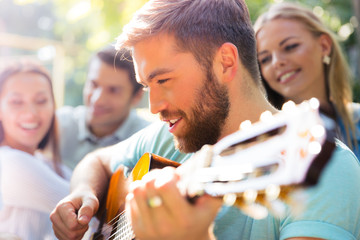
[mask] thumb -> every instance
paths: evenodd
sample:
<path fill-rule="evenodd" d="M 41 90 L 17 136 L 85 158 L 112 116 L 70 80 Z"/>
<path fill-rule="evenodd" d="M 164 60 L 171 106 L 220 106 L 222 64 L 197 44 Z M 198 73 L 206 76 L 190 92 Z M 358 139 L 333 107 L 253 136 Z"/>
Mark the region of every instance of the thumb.
<path fill-rule="evenodd" d="M 97 211 L 99 204 L 98 199 L 88 198 L 84 200 L 82 205 L 78 212 L 78 222 L 82 225 L 87 225 L 90 221 Z"/>

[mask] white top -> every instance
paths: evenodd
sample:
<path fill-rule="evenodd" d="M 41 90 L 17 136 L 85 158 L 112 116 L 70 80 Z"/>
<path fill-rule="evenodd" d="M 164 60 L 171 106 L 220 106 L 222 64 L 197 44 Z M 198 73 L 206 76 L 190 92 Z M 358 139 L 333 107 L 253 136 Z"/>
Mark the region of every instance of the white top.
<path fill-rule="evenodd" d="M 0 206 L 0 232 L 6 232 L 15 234 L 24 240 L 31 240 L 56 239 L 53 233 L 52 226 L 49 215 L 59 201 L 70 193 L 70 185 L 69 181 L 71 172 L 68 168 L 62 166 L 64 171 L 65 179 L 59 176 L 53 169 L 44 156 L 38 153 L 34 156 L 19 150 L 13 149 L 7 146 L 2 146 L 0 149 L 0 198 L 2 198 L 2 206 Z"/>

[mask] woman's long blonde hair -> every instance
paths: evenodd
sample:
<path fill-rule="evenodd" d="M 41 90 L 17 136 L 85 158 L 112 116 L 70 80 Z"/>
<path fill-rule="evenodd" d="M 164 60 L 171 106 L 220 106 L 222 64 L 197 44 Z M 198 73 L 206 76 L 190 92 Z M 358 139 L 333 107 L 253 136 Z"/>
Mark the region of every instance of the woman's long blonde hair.
<path fill-rule="evenodd" d="M 28 59 L 20 59 L 4 64 L 0 69 L 0 92 L 1 92 L 6 81 L 12 76 L 19 73 L 35 73 L 40 75 L 46 78 L 50 84 L 51 90 L 51 96 L 55 106 L 55 101 L 52 84 L 51 78 L 46 68 L 36 61 Z M 63 176 L 62 172 L 59 165 L 61 161 L 59 149 L 59 142 L 57 121 L 54 110 L 50 127 L 45 135 L 38 145 L 38 149 L 41 150 L 49 149 L 51 153 L 51 160 L 53 163 L 55 171 L 61 176 Z M 4 129 L 0 120 L 0 142 L 2 142 L 4 137 Z"/>
<path fill-rule="evenodd" d="M 311 10 L 296 3 L 283 2 L 271 6 L 268 11 L 259 16 L 254 25 L 255 34 L 257 34 L 266 22 L 276 19 L 288 19 L 295 20 L 302 23 L 306 28 L 310 32 L 316 37 L 320 37 L 323 33 L 329 36 L 332 42 L 332 49 L 330 55 L 331 60 L 329 65 L 324 64 L 324 69 L 327 87 L 326 85 L 328 99 L 334 106 L 337 112 L 340 116 L 344 124 L 346 133 L 346 139 L 350 148 L 358 147 L 356 142 L 355 131 L 351 110 L 349 106 L 353 99 L 351 87 L 352 81 L 352 77 L 350 69 L 335 35 L 332 31 L 328 29 L 325 25 Z M 275 107 L 281 107 L 284 102 L 284 98 L 278 93 L 271 89 L 264 79 L 263 80 L 267 93 L 269 101 L 273 103 Z M 351 140 L 353 135 L 353 141 Z"/>

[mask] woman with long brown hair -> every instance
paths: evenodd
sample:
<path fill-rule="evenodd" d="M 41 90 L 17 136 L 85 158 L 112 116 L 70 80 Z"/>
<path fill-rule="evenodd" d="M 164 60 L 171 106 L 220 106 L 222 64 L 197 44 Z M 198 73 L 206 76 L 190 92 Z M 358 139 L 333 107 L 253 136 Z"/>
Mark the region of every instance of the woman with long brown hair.
<path fill-rule="evenodd" d="M 44 67 L 36 62 L 25 60 L 20 60 L 7 65 L 0 70 L 0 172 L 0 196 L 2 200 L 2 206 L 0 206 L 0 232 L 6 232 L 14 234 L 23 239 L 54 239 L 51 223 L 49 219 L 49 214 L 59 200 L 68 194 L 70 189 L 69 180 L 71 172 L 61 164 L 57 142 L 57 131 L 55 113 L 55 104 L 51 80 L 49 75 Z"/>

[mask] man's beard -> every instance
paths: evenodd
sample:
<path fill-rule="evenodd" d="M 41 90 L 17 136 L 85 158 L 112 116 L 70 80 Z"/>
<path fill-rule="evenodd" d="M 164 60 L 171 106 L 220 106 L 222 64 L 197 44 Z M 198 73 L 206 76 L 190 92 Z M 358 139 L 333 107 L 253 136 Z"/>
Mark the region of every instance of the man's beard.
<path fill-rule="evenodd" d="M 201 89 L 199 89 L 195 101 L 195 105 L 192 109 L 189 117 L 181 109 L 176 112 L 188 123 L 185 130 L 185 134 L 181 136 L 174 136 L 175 147 L 182 152 L 188 153 L 198 151 L 204 144 L 214 144 L 218 141 L 229 113 L 230 104 L 227 90 L 225 86 L 220 85 L 220 84 L 211 70 L 207 70 L 207 79 L 203 81 L 203 85 Z M 168 115 L 165 112 L 161 115 Z"/>

